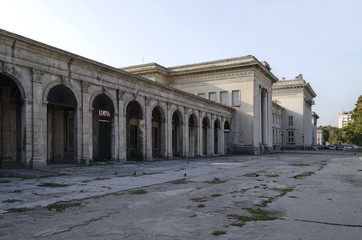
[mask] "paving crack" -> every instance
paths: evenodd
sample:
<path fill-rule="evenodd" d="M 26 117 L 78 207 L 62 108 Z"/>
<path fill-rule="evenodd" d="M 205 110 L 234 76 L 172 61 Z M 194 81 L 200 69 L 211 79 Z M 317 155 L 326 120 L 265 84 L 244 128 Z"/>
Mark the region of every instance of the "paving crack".
<path fill-rule="evenodd" d="M 49 229 L 45 231 L 43 231 L 35 235 L 35 237 L 46 237 L 56 235 L 65 232 L 70 231 L 76 227 L 85 226 L 93 222 L 95 222 L 103 219 L 109 217 L 113 214 L 111 213 L 95 218 L 92 218 L 86 221 L 76 224 L 69 226 L 61 227 L 53 229 Z"/>
<path fill-rule="evenodd" d="M 346 224 L 333 223 L 327 222 L 323 222 L 311 220 L 299 219 L 292 219 L 295 221 L 305 222 L 312 223 L 322 224 L 336 226 L 351 227 L 358 228 L 362 228 L 362 225 Z"/>

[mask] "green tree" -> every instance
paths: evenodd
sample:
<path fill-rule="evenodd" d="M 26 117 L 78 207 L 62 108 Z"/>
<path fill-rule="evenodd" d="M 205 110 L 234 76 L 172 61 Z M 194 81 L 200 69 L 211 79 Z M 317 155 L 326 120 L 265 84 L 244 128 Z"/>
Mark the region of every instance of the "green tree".
<path fill-rule="evenodd" d="M 353 111 L 351 118 L 352 118 L 352 122 L 347 126 L 343 129 L 346 133 L 345 133 L 348 138 L 349 142 L 356 145 L 362 146 L 362 95 L 360 95 L 357 101 L 355 109 Z"/>

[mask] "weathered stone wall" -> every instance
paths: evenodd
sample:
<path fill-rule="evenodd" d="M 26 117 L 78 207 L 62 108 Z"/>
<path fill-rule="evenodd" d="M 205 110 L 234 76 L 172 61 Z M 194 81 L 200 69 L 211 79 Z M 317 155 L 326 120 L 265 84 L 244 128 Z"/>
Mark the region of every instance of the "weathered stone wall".
<path fill-rule="evenodd" d="M 29 39 L 4 31 L 0 30 L 0 73 L 15 82 L 19 89 L 24 100 L 21 112 L 21 128 L 24 132 L 21 143 L 21 160 L 24 166 L 38 168 L 46 166 L 50 160 L 51 156 L 64 158 L 67 141 L 73 143 L 72 149 L 74 162 L 79 163 L 86 160 L 92 160 L 93 154 L 93 136 L 93 112 L 92 105 L 95 98 L 100 94 L 105 94 L 111 99 L 114 106 L 114 111 L 112 121 L 111 154 L 113 160 L 125 161 L 127 156 L 126 149 L 126 108 L 130 102 L 135 101 L 141 106 L 143 123 L 142 151 L 144 160 L 152 160 L 152 111 L 157 105 L 163 111 L 165 128 L 164 135 L 164 158 L 172 158 L 172 115 L 177 110 L 182 114 L 183 148 L 182 157 L 188 157 L 188 122 L 191 115 L 196 116 L 196 135 L 199 143 L 201 129 L 200 124 L 201 116 L 205 115 L 212 121 L 219 119 L 222 133 L 225 121 L 231 122 L 233 109 L 198 97 L 159 83 L 127 73 L 123 71 Z M 52 136 L 51 130 L 59 132 L 65 131 L 61 118 L 63 113 L 60 109 L 55 116 L 50 116 L 48 97 L 50 90 L 59 85 L 65 86 L 74 94 L 76 105 L 73 111 L 74 120 L 70 123 L 63 122 L 63 124 L 72 124 L 71 139 L 65 140 L 63 135 Z M 219 140 L 219 155 L 223 154 L 223 141 Z M 207 142 L 212 150 L 214 143 L 211 136 Z M 56 122 L 60 121 L 55 128 L 50 126 Z M 194 153 L 198 154 L 202 151 L 198 149 Z M 194 145 L 199 148 L 201 144 Z"/>

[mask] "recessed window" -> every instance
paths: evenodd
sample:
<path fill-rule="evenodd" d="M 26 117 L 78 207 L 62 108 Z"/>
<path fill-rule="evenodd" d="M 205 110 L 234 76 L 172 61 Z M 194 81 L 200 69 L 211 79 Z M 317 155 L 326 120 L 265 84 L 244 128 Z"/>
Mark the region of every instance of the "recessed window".
<path fill-rule="evenodd" d="M 240 91 L 238 90 L 233 90 L 232 93 L 232 106 L 239 106 L 240 104 Z"/>
<path fill-rule="evenodd" d="M 212 101 L 216 101 L 216 93 L 214 92 L 210 92 L 209 95 L 209 100 Z"/>
<path fill-rule="evenodd" d="M 288 131 L 288 143 L 294 143 L 294 131 Z"/>
<path fill-rule="evenodd" d="M 227 92 L 220 92 L 220 103 L 224 105 L 228 104 L 227 103 L 226 101 L 227 97 Z"/>
<path fill-rule="evenodd" d="M 205 98 L 205 93 L 198 93 L 198 96 L 204 98 Z"/>
<path fill-rule="evenodd" d="M 294 121 L 293 116 L 289 116 L 288 119 L 288 125 L 290 126 L 294 124 Z"/>

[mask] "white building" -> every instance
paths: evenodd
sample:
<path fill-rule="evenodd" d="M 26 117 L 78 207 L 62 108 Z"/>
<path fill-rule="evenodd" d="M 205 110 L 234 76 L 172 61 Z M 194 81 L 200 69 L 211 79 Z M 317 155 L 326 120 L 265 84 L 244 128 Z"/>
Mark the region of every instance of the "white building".
<path fill-rule="evenodd" d="M 352 118 L 351 117 L 353 113 L 352 111 L 348 112 L 345 112 L 339 113 L 338 118 L 338 128 L 342 128 L 346 126 L 350 123 L 352 122 Z"/>
<path fill-rule="evenodd" d="M 283 114 L 282 125 L 284 149 L 307 149 L 312 147 L 312 145 L 316 143 L 316 115 L 312 117 L 312 108 L 316 94 L 308 82 L 307 84 L 301 74 L 294 79 L 295 80 L 279 81 L 273 84 L 273 100 L 285 108 Z M 312 124 L 311 116 L 314 121 Z"/>

